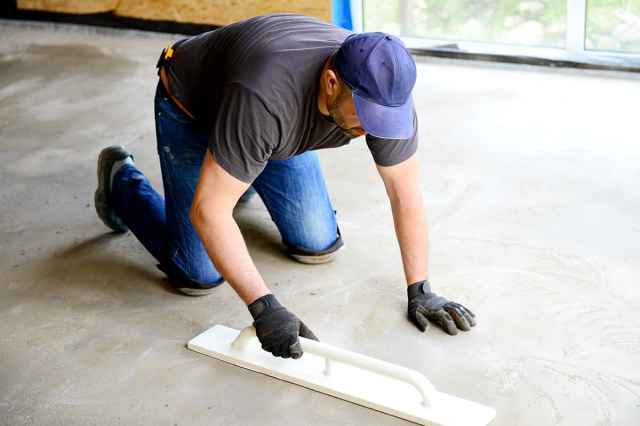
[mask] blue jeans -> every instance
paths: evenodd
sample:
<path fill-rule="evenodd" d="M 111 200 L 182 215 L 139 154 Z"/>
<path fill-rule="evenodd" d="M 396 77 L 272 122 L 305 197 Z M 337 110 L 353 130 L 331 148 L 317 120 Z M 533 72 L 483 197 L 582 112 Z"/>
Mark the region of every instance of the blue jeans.
<path fill-rule="evenodd" d="M 159 81 L 155 96 L 155 115 L 157 147 L 161 167 L 165 199 L 156 192 L 142 172 L 132 165 L 125 165 L 115 175 L 109 200 L 117 214 L 149 252 L 159 263 L 159 267 L 173 280 L 197 282 L 201 285 L 214 286 L 221 284 L 225 280 L 215 268 L 189 219 L 189 211 L 208 144 L 210 131 L 206 126 L 192 119 L 175 106 Z M 310 151 L 284 160 L 270 160 L 252 185 L 264 203 L 281 235 L 283 244 L 292 253 L 311 255 L 328 253 L 337 250 L 342 244 L 340 233 L 316 153 Z"/>

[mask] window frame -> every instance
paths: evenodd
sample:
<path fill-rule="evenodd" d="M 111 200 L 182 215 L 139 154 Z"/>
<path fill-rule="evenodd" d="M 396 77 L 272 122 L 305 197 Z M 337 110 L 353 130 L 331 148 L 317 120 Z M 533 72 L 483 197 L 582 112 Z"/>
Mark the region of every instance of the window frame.
<path fill-rule="evenodd" d="M 547 47 L 471 41 L 431 38 L 422 38 L 399 36 L 413 53 L 434 56 L 463 58 L 540 65 L 561 66 L 581 68 L 600 69 L 640 72 L 640 54 L 590 49 L 586 49 L 587 0 L 567 0 L 565 47 Z M 363 0 L 350 0 L 350 8 L 354 32 L 364 32 L 364 19 Z M 405 26 L 408 19 L 407 13 L 400 13 L 401 27 Z M 407 11 L 407 0 L 400 0 L 400 9 Z"/>

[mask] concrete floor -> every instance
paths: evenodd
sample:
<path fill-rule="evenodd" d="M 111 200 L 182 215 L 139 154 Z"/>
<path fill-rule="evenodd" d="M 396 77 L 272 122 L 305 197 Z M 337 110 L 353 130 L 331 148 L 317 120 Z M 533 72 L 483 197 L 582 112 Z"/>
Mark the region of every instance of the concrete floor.
<path fill-rule="evenodd" d="M 284 304 L 301 316 L 324 341 L 426 372 L 440 390 L 496 407 L 498 416 L 493 425 L 640 425 L 640 292 L 640 219 L 639 77 L 421 59 L 415 97 L 420 115 L 424 192 L 429 208 L 432 283 L 437 291 L 472 308 L 480 324 L 470 332 L 451 337 L 434 328 L 422 335 L 406 321 L 402 268 L 385 193 L 363 141 L 319 153 L 347 247 L 333 264 L 314 266 L 297 264 L 282 255 L 279 236 L 259 198 L 237 210 L 237 218 L 259 270 Z M 153 128 L 152 99 L 156 81 L 155 58 L 173 36 L 0 21 L 0 280 L 0 424 L 122 425 L 409 425 L 405 421 L 226 364 L 184 349 L 186 341 L 217 322 L 240 329 L 250 321 L 246 308 L 227 285 L 207 298 L 186 298 L 172 292 L 154 262 L 132 235 L 112 236 L 94 215 L 95 159 L 101 147 L 118 142 L 127 146 L 155 185 L 161 185 Z"/>

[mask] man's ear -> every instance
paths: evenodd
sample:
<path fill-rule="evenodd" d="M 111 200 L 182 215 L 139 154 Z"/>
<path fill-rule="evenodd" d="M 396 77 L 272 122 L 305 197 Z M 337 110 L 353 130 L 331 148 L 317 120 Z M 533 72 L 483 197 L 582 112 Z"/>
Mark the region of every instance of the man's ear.
<path fill-rule="evenodd" d="M 325 81 L 326 92 L 328 97 L 332 98 L 338 93 L 340 84 L 336 72 L 329 68 L 326 71 L 325 77 L 324 75 Z"/>

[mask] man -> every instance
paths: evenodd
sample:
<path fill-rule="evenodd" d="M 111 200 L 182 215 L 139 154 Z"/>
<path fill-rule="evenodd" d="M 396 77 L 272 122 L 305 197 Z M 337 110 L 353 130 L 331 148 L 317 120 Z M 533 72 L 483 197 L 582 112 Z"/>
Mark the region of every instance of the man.
<path fill-rule="evenodd" d="M 431 320 L 451 335 L 476 325 L 472 311 L 433 293 L 427 280 L 427 229 L 419 185 L 419 165 L 415 154 L 417 146 L 417 122 L 411 95 L 416 77 L 415 63 L 399 39 L 382 33 L 353 34 L 312 18 L 287 13 L 257 17 L 177 42 L 164 50 L 158 63 L 160 79 L 155 96 L 156 131 L 165 199 L 157 193 L 133 163 L 133 156 L 120 146 L 103 149 L 98 160 L 97 213 L 107 226 L 120 233 L 131 229 L 178 290 L 188 295 L 205 295 L 226 280 L 247 305 L 263 348 L 276 356 L 298 358 L 303 354 L 297 336 L 316 337 L 297 317 L 278 302 L 254 266 L 232 213 L 238 199 L 249 197 L 252 189 L 260 195 L 279 231 L 288 253 L 301 263 L 329 262 L 343 243 L 315 150 L 341 146 L 364 134 L 390 200 L 408 288 L 408 318 L 423 332 Z"/>

